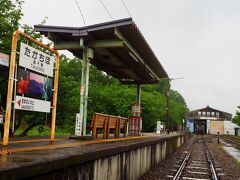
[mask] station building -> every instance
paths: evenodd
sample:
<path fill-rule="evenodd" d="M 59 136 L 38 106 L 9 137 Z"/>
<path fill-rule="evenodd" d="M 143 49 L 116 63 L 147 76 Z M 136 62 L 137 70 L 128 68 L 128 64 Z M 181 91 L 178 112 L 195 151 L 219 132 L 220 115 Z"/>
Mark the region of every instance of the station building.
<path fill-rule="evenodd" d="M 215 109 L 208 106 L 207 107 L 189 112 L 186 119 L 186 127 L 188 131 L 192 133 L 196 133 L 197 129 L 201 127 L 204 133 L 207 134 L 219 134 L 223 134 L 238 135 L 238 132 L 239 128 L 236 124 L 232 123 L 232 114 Z"/>

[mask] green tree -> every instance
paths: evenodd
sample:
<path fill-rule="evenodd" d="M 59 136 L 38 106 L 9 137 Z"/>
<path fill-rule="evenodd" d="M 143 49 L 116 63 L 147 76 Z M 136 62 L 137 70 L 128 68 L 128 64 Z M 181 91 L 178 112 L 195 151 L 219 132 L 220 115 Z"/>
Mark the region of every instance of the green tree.
<path fill-rule="evenodd" d="M 239 127 L 240 125 L 240 111 L 238 110 L 237 109 L 235 117 L 233 118 L 233 122 L 237 124 Z M 240 109 L 240 107 L 237 108 Z"/>
<path fill-rule="evenodd" d="M 161 120 L 159 121 L 165 122 L 166 118 L 166 98 L 164 95 L 157 92 L 146 92 L 142 91 L 142 100 L 141 104 L 142 108 L 142 114 L 141 112 L 143 125 L 143 130 L 149 132 L 153 132 L 156 126 L 157 121 Z"/>
<path fill-rule="evenodd" d="M 22 0 L 17 0 L 14 2 L 10 0 L 0 0 L 0 51 L 1 53 L 10 54 L 11 50 L 12 38 L 13 32 L 18 29 L 20 25 L 19 21 L 23 15 L 21 11 L 21 9 L 23 2 Z M 7 85 L 8 73 L 8 69 L 1 67 L 0 84 L 0 92 L 1 100 L 0 104 L 5 108 L 6 101 Z"/>
<path fill-rule="evenodd" d="M 22 8 L 23 0 L 17 0 L 14 2 L 10 0 L 0 0 L 0 24 L 0 52 L 7 53 L 5 54 L 10 54 L 11 48 L 12 38 L 13 32 L 19 28 L 20 24 L 19 22 L 23 15 L 22 10 L 21 12 Z"/>
<path fill-rule="evenodd" d="M 75 122 L 75 116 L 77 112 L 79 112 L 80 90 L 81 68 L 81 62 L 77 59 L 69 60 L 66 56 L 62 55 L 61 54 L 60 67 L 59 80 L 58 95 L 57 114 L 56 123 L 58 127 L 67 129 L 68 131 L 72 133 L 74 132 Z"/>

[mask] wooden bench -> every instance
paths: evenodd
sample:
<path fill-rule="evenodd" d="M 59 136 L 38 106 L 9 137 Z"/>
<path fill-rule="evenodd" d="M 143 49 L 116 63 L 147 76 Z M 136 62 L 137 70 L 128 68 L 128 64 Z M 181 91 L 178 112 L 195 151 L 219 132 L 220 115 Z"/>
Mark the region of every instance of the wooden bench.
<path fill-rule="evenodd" d="M 106 115 L 98 113 L 94 113 L 94 114 L 91 126 L 92 128 L 92 136 L 93 138 L 97 138 L 99 128 L 100 129 L 102 129 L 104 133 L 103 136 L 103 138 L 106 138 L 107 136 L 107 119 Z"/>
<path fill-rule="evenodd" d="M 118 118 L 115 116 L 108 116 L 107 132 L 107 138 L 109 138 L 111 128 L 112 129 L 114 130 L 114 137 L 117 138 L 118 136 Z"/>
<path fill-rule="evenodd" d="M 110 134 L 110 130 L 114 130 L 114 136 L 115 138 L 119 138 L 120 134 L 120 131 L 123 130 L 124 132 L 124 138 L 126 135 L 126 130 L 127 122 L 127 118 L 118 116 L 114 116 L 105 114 L 97 113 L 95 111 L 93 118 L 91 126 L 92 132 L 92 136 L 93 138 L 97 138 L 98 134 L 98 130 L 103 130 L 103 138 L 109 138 Z"/>
<path fill-rule="evenodd" d="M 119 132 L 118 133 L 118 139 L 121 131 L 122 130 L 123 130 L 124 136 L 125 137 L 126 137 L 127 129 L 127 121 L 128 119 L 123 117 L 119 117 L 118 125 L 119 123 L 118 128 Z"/>

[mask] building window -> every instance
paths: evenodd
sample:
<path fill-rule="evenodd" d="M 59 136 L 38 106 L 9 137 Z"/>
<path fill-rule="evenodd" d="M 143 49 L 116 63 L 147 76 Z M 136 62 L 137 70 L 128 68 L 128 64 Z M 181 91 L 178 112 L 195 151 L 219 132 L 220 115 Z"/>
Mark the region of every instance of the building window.
<path fill-rule="evenodd" d="M 215 117 L 215 112 L 211 112 L 211 116 L 214 117 Z"/>
<path fill-rule="evenodd" d="M 210 112 L 207 112 L 207 116 L 210 117 Z"/>
<path fill-rule="evenodd" d="M 201 112 L 199 110 L 198 115 L 201 116 Z"/>
<path fill-rule="evenodd" d="M 216 117 L 219 117 L 219 112 L 216 112 Z"/>
<path fill-rule="evenodd" d="M 207 115 L 206 114 L 206 112 L 202 112 L 203 116 Z"/>

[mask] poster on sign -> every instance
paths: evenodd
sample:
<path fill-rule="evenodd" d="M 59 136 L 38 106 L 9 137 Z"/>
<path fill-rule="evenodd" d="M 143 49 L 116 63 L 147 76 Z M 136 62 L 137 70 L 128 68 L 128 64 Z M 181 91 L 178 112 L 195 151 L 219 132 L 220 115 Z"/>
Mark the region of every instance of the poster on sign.
<path fill-rule="evenodd" d="M 28 45 L 21 42 L 20 49 L 19 66 L 26 68 L 31 70 L 48 76 L 53 77 L 53 72 L 54 58 L 49 55 L 34 48 Z"/>
<path fill-rule="evenodd" d="M 17 95 L 21 96 L 24 95 L 25 97 L 29 97 L 42 100 L 51 101 L 52 97 L 52 87 L 53 82 L 52 78 L 46 77 L 30 71 L 26 69 L 20 68 L 18 70 L 17 80 L 18 78 L 17 85 Z"/>

